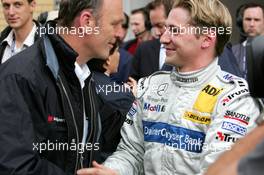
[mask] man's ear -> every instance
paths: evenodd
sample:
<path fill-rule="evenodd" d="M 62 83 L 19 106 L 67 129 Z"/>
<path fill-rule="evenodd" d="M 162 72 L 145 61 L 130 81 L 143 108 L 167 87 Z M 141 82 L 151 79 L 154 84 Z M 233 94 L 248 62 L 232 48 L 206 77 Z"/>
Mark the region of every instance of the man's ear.
<path fill-rule="evenodd" d="M 109 67 L 111 60 L 110 62 L 110 58 L 108 57 L 105 62 Z"/>
<path fill-rule="evenodd" d="M 105 64 L 104 62 L 103 67 L 107 70 L 108 70 L 110 63 L 110 59 L 108 57 L 105 61 Z"/>
<path fill-rule="evenodd" d="M 202 36 L 203 40 L 202 38 L 202 43 L 201 48 L 204 49 L 208 48 L 213 45 L 214 45 L 214 44 L 216 41 L 217 33 L 215 31 L 211 31 L 207 34 Z"/>
<path fill-rule="evenodd" d="M 34 0 L 31 2 L 30 2 L 29 6 L 30 4 L 30 10 L 32 14 L 33 12 L 36 7 L 36 1 Z"/>
<path fill-rule="evenodd" d="M 95 21 L 95 19 L 91 11 L 87 10 L 83 10 L 80 15 L 80 16 L 79 20 L 80 24 L 81 27 L 85 27 L 88 26 L 93 27 L 93 26 L 95 22 L 94 19 Z"/>

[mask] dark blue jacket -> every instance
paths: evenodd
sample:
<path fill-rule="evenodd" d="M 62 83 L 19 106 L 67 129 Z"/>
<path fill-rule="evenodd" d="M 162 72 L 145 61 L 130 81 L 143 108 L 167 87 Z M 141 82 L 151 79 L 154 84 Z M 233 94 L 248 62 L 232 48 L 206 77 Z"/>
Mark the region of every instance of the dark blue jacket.
<path fill-rule="evenodd" d="M 221 69 L 227 72 L 237 76 L 243 78 L 242 74 L 239 68 L 236 58 L 233 53 L 231 44 L 227 44 L 225 48 L 224 49 L 223 53 L 219 56 L 218 64 L 220 65 Z"/>
<path fill-rule="evenodd" d="M 119 62 L 118 71 L 117 73 L 111 74 L 111 80 L 116 82 L 120 84 L 127 82 L 131 69 L 132 65 L 132 55 L 124 49 L 123 48 L 119 48 L 120 58 Z"/>

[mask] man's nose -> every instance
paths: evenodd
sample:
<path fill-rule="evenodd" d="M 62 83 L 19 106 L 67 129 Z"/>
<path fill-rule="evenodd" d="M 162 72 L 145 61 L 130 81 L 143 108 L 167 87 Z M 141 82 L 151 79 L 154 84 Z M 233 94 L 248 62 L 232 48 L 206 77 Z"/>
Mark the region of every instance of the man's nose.
<path fill-rule="evenodd" d="M 252 19 L 250 22 L 250 26 L 254 26 L 255 25 L 255 21 Z"/>
<path fill-rule="evenodd" d="M 164 33 L 161 35 L 160 40 L 160 41 L 162 44 L 166 44 L 170 42 L 170 40 L 171 36 L 169 35 L 171 35 L 168 29 L 166 29 Z"/>
<path fill-rule="evenodd" d="M 115 37 L 121 39 L 123 34 L 122 29 L 122 24 L 118 25 L 115 31 Z"/>
<path fill-rule="evenodd" d="M 10 5 L 9 9 L 8 10 L 8 14 L 10 15 L 14 15 L 15 13 L 15 9 L 13 5 Z"/>

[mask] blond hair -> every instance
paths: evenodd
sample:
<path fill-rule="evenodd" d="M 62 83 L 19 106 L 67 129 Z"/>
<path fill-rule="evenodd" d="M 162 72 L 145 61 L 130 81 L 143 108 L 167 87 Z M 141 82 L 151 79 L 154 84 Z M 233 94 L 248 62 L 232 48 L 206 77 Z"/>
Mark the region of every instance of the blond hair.
<path fill-rule="evenodd" d="M 231 35 L 232 23 L 232 19 L 229 10 L 218 0 L 173 0 L 175 1 L 173 7 L 174 8 L 180 7 L 185 9 L 189 11 L 190 13 L 191 18 L 189 22 L 191 25 L 199 27 L 205 27 L 209 28 L 213 27 L 218 29 L 222 27 L 223 30 L 220 35 L 216 30 L 217 40 L 215 50 L 216 51 L 216 55 L 220 55 L 222 52 L 226 43 L 230 40 Z"/>

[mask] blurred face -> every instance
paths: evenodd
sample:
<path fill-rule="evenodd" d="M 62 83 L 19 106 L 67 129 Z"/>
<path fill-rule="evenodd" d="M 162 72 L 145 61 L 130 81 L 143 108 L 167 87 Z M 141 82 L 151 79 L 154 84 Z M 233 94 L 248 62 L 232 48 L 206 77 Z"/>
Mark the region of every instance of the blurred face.
<path fill-rule="evenodd" d="M 122 27 L 119 33 L 119 34 L 118 38 L 120 43 L 122 43 L 124 40 L 127 34 L 128 29 L 123 27 Z M 125 15 L 123 15 L 123 23 L 125 20 Z"/>
<path fill-rule="evenodd" d="M 13 29 L 18 29 L 22 28 L 33 21 L 32 20 L 33 11 L 35 7 L 35 1 L 33 1 L 30 3 L 26 0 L 2 0 L 3 13 L 6 21 L 10 27 L 15 28 Z"/>
<path fill-rule="evenodd" d="M 249 8 L 244 11 L 243 18 L 243 28 L 245 32 L 247 35 L 253 37 L 262 34 L 264 34 L 264 15 L 262 9 L 259 7 L 255 7 L 253 8 Z"/>
<path fill-rule="evenodd" d="M 150 11 L 150 20 L 152 25 L 152 29 L 154 33 L 154 35 L 156 38 L 160 38 L 165 31 L 165 25 L 166 17 L 165 10 L 163 5 L 160 6 Z"/>
<path fill-rule="evenodd" d="M 144 32 L 146 30 L 145 25 L 144 17 L 142 13 L 135 13 L 137 14 L 132 14 L 130 18 L 130 23 L 132 32 L 136 35 L 136 36 L 142 32 Z"/>
<path fill-rule="evenodd" d="M 109 56 L 109 59 L 108 57 L 106 64 L 107 62 L 107 69 L 111 75 L 112 74 L 118 72 L 118 68 L 120 57 L 120 55 L 118 50 L 117 48 L 113 54 Z"/>
<path fill-rule="evenodd" d="M 108 58 L 110 50 L 112 49 L 118 38 L 120 34 L 120 32 L 122 28 L 123 15 L 122 4 L 122 0 L 114 0 L 116 1 L 108 0 L 104 0 L 102 8 L 100 10 L 99 14 L 99 18 L 94 20 L 95 21 L 93 25 L 91 24 L 91 26 L 98 26 L 99 28 L 99 34 L 95 34 L 89 35 L 87 36 L 90 37 L 85 40 L 86 41 L 87 49 L 89 49 L 90 54 L 89 52 L 91 58 L 99 58 L 104 59 Z M 92 19 L 91 23 L 93 23 Z"/>
<path fill-rule="evenodd" d="M 122 28 L 120 31 L 119 40 L 121 43 L 123 42 L 127 34 L 127 29 L 126 28 Z"/>
<path fill-rule="evenodd" d="M 190 65 L 197 56 L 196 54 L 199 54 L 201 46 L 201 39 L 196 36 L 193 34 L 186 32 L 183 31 L 184 27 L 186 29 L 191 26 L 187 23 L 190 19 L 190 15 L 188 11 L 182 8 L 174 8 L 170 13 L 167 20 L 166 21 L 166 30 L 162 36 L 160 40 L 164 45 L 166 49 L 166 63 L 168 63 L 175 66 L 182 67 Z"/>

